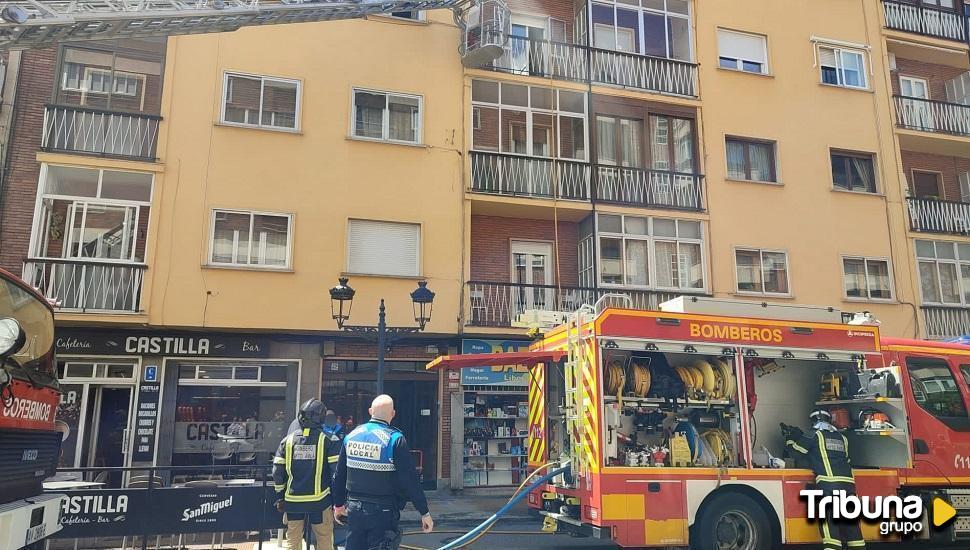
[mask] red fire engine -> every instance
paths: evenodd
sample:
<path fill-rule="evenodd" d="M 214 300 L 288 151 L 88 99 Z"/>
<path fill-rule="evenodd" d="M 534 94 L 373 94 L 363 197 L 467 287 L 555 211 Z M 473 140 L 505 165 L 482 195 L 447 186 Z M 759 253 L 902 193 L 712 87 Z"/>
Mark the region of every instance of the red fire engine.
<path fill-rule="evenodd" d="M 42 483 L 45 478 L 54 474 L 59 456 L 62 433 L 55 428 L 55 416 L 60 394 L 55 371 L 53 309 L 43 297 L 10 273 L 0 269 L 0 548 L 16 549 L 34 544 L 60 529 L 59 520 L 63 495 L 42 494 Z"/>
<path fill-rule="evenodd" d="M 704 548 L 762 549 L 783 543 L 819 543 L 819 528 L 807 519 L 807 502 L 799 492 L 814 485 L 814 474 L 786 454 L 781 424 L 800 426 L 809 432 L 809 414 L 817 408 L 827 409 L 847 439 L 859 496 L 919 496 L 927 505 L 938 496 L 956 508 L 957 518 L 936 529 L 925 516 L 915 536 L 945 543 L 970 538 L 970 347 L 955 344 L 880 338 L 878 327 L 866 318 L 845 322 L 838 310 L 684 297 L 662 305 L 663 311 L 585 308 L 534 343 L 529 352 L 440 357 L 429 368 L 516 365 L 529 366 L 529 466 L 534 469 L 550 462 L 570 462 L 572 471 L 529 495 L 529 505 L 547 517 L 547 527 L 609 539 L 624 547 L 694 546 Z M 869 541 L 899 541 L 899 535 L 882 536 L 879 523 L 863 523 L 863 533 Z"/>

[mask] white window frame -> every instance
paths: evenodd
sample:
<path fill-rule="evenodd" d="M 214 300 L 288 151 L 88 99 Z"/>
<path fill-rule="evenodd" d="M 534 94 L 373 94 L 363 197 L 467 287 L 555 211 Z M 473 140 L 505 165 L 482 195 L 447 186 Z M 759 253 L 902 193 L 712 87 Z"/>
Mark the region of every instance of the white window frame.
<path fill-rule="evenodd" d="M 223 90 L 220 109 L 220 124 L 232 126 L 287 132 L 299 132 L 301 128 L 302 102 L 302 80 L 233 71 L 224 71 L 223 78 Z M 263 92 L 267 81 L 296 85 L 296 91 L 294 121 L 294 127 L 291 128 L 269 124 L 262 124 L 263 102 Z M 248 122 L 250 109 L 246 109 L 246 122 L 227 121 L 226 116 L 227 103 L 232 99 L 232 92 L 229 81 L 231 76 L 260 80 L 260 105 L 256 115 L 256 122 Z"/>
<path fill-rule="evenodd" d="M 189 361 L 179 361 L 175 364 L 177 385 L 182 386 L 200 386 L 281 387 L 289 385 L 289 370 L 287 374 L 287 381 L 262 381 L 262 366 L 281 366 L 288 369 L 296 366 L 300 363 L 292 361 L 274 360 L 265 360 L 258 363 L 250 363 L 243 360 L 236 361 L 225 360 L 223 361 L 201 361 L 197 363 Z M 222 367 L 232 369 L 232 378 L 199 378 L 199 367 Z M 236 378 L 236 368 L 257 368 L 257 378 Z M 192 367 L 194 375 L 192 378 L 181 378 L 180 373 L 182 367 Z"/>
<path fill-rule="evenodd" d="M 605 288 L 636 290 L 673 291 L 700 294 L 708 292 L 709 284 L 704 224 L 701 220 L 674 218 L 655 216 L 626 215 L 615 213 L 604 214 L 619 217 L 624 226 L 627 217 L 645 219 L 647 223 L 647 234 L 618 233 L 600 230 L 599 217 L 602 213 L 596 216 L 596 228 L 593 233 L 595 262 L 592 268 L 598 285 Z M 678 244 L 678 255 L 680 255 L 680 244 L 698 244 L 701 255 L 702 287 L 680 286 L 665 287 L 657 285 L 656 246 L 658 242 L 674 243 Z M 647 241 L 647 263 L 648 285 L 626 284 L 626 241 Z M 621 240 L 621 263 L 624 283 L 605 283 L 602 279 L 602 270 L 601 241 L 603 237 Z M 698 223 L 701 238 L 660 236 L 654 234 L 654 220 L 661 220 L 679 222 Z"/>
<path fill-rule="evenodd" d="M 963 287 L 962 266 L 970 267 L 970 258 L 960 258 L 958 244 L 966 244 L 952 241 L 941 241 L 925 239 L 917 239 L 926 242 L 933 243 L 935 249 L 941 245 L 953 247 L 954 259 L 953 259 L 919 256 L 918 249 L 914 246 L 916 261 L 916 272 L 921 300 L 921 304 L 926 305 L 948 307 L 965 307 L 970 306 L 970 301 L 966 297 L 966 291 Z M 936 267 L 936 285 L 940 292 L 942 301 L 942 281 L 940 277 L 939 264 L 945 264 L 954 265 L 956 269 L 957 286 L 960 302 L 929 301 L 923 294 L 922 281 L 919 270 L 920 262 L 933 262 Z"/>
<path fill-rule="evenodd" d="M 411 93 L 400 92 L 359 87 L 353 87 L 351 91 L 351 102 L 349 135 L 352 139 L 379 142 L 383 142 L 410 145 L 423 145 L 424 96 Z M 415 141 L 390 139 L 390 120 L 387 96 L 393 96 L 418 100 L 418 108 L 417 124 L 415 134 Z M 356 96 L 358 92 L 374 94 L 381 94 L 385 96 L 385 105 L 382 116 L 382 137 L 378 138 L 356 135 Z"/>
<path fill-rule="evenodd" d="M 690 63 L 694 62 L 697 54 L 694 42 L 694 19 L 693 14 L 694 0 L 688 1 L 688 14 L 683 14 L 667 9 L 665 0 L 663 9 L 650 8 L 630 4 L 618 3 L 614 0 L 597 0 L 586 3 L 586 16 L 592 23 L 593 19 L 593 3 L 606 7 L 613 7 L 613 21 L 612 28 L 614 39 L 614 47 L 609 49 L 615 51 L 624 51 L 618 49 L 618 31 L 628 27 L 618 27 L 617 22 L 617 8 L 637 12 L 637 31 L 638 35 L 637 52 L 626 52 L 638 55 L 645 55 L 646 39 L 643 21 L 644 14 L 663 15 L 665 22 L 664 27 L 665 59 Z M 681 60 L 671 57 L 669 32 L 670 26 L 669 22 L 670 18 L 687 20 L 689 52 L 689 59 Z M 593 22 L 589 32 L 593 35 L 593 29 L 598 26 L 609 27 L 605 24 Z M 591 36 L 590 44 L 594 43 L 595 38 Z"/>
<path fill-rule="evenodd" d="M 292 261 L 293 225 L 293 214 L 287 213 L 224 208 L 213 208 L 210 213 L 209 236 L 209 252 L 207 262 L 207 267 L 234 268 L 240 268 L 273 271 L 290 270 Z M 249 252 L 248 257 L 252 260 L 254 251 L 253 226 L 256 215 L 283 217 L 287 218 L 287 236 L 285 264 L 281 266 L 269 265 L 258 263 L 220 262 L 214 261 L 214 242 L 216 218 L 218 213 L 239 214 L 249 215 L 250 219 L 249 230 Z M 237 255 L 234 244 L 233 249 L 233 256 Z"/>
<path fill-rule="evenodd" d="M 792 297 L 790 257 L 787 250 L 777 249 L 771 249 L 743 246 L 737 246 L 733 248 L 733 254 L 735 285 L 735 290 L 738 295 Z M 761 291 L 740 290 L 740 286 L 739 267 L 737 261 L 737 251 L 754 252 L 759 252 L 759 265 L 758 267 L 761 272 Z M 764 253 L 783 254 L 785 258 L 785 271 L 787 292 L 773 292 L 765 290 L 764 263 L 763 257 Z"/>
<path fill-rule="evenodd" d="M 768 53 L 767 36 L 762 34 L 734 30 L 723 28 L 717 28 L 718 39 L 721 33 L 737 35 L 756 38 L 760 40 L 762 45 L 763 55 L 762 70 L 758 72 L 750 71 L 744 69 L 744 61 L 756 62 L 753 60 L 748 60 L 741 58 L 728 57 L 728 59 L 735 59 L 735 68 L 724 67 L 720 63 L 722 56 L 722 52 L 718 48 L 718 67 L 722 69 L 753 74 L 770 75 L 770 63 Z"/>
<path fill-rule="evenodd" d="M 504 155 L 534 158 L 553 158 L 565 160 L 589 162 L 590 158 L 590 120 L 588 116 L 589 107 L 586 92 L 543 86 L 536 86 L 513 82 L 506 82 L 481 79 L 475 79 L 482 82 L 494 83 L 498 86 L 499 102 L 495 103 L 477 100 L 472 100 L 472 121 L 473 131 L 481 128 L 481 114 L 477 107 L 498 111 L 498 146 L 496 150 L 478 149 L 472 133 L 468 136 L 472 151 Z M 507 130 L 502 126 L 502 111 L 514 111 L 526 114 L 526 136 L 525 140 L 526 148 L 525 154 L 502 150 L 504 136 Z M 532 155 L 530 149 L 533 142 L 533 114 L 549 115 L 554 118 L 556 140 L 551 145 L 551 156 Z M 583 119 L 584 145 L 582 158 L 565 157 L 561 155 L 561 123 L 563 118 Z M 526 87 L 530 106 L 522 106 L 502 103 L 502 83 Z M 556 109 L 548 109 L 531 106 L 532 88 L 548 89 L 552 91 L 556 100 Z M 564 110 L 559 108 L 561 91 L 583 94 L 583 113 Z M 476 128 L 476 113 L 478 126 Z"/>
<path fill-rule="evenodd" d="M 346 274 L 368 276 L 402 278 L 422 278 L 423 261 L 423 241 L 424 225 L 418 222 L 413 222 L 393 220 L 384 220 L 360 218 L 348 218 L 346 226 L 346 233 L 344 241 L 345 249 L 345 260 L 344 265 Z M 353 271 L 351 263 L 350 246 L 350 239 L 351 235 L 350 226 L 354 221 L 413 226 L 417 228 L 417 236 L 415 266 L 414 275 L 407 275 L 380 273 Z"/>
<path fill-rule="evenodd" d="M 872 302 L 888 303 L 894 301 L 895 297 L 894 279 L 893 274 L 892 263 L 888 257 L 874 257 L 855 255 L 841 255 L 840 259 L 842 274 L 843 299 L 847 301 Z M 869 262 L 882 262 L 886 264 L 889 282 L 889 298 L 873 298 L 871 295 L 871 286 L 869 278 L 868 266 Z M 864 272 L 866 297 L 857 297 L 849 296 L 846 282 L 845 261 L 848 260 L 862 261 Z"/>
<path fill-rule="evenodd" d="M 388 12 L 384 15 L 391 18 L 401 20 L 417 22 L 427 22 L 427 16 L 425 10 L 401 10 L 396 13 L 405 12 L 417 12 L 417 18 L 405 17 L 401 17 L 393 14 L 395 12 Z"/>
<path fill-rule="evenodd" d="M 857 47 L 835 43 L 821 41 L 815 43 L 815 52 L 816 60 L 819 70 L 819 81 L 821 85 L 860 90 L 869 90 L 869 63 L 867 62 L 868 52 L 868 47 Z M 863 82 L 861 86 L 857 86 L 846 84 L 844 78 L 842 52 L 849 52 L 858 55 L 861 60 L 860 76 Z M 836 71 L 838 83 L 829 83 L 824 81 L 823 70 L 823 66 L 821 60 L 821 48 L 833 50 L 836 60 Z"/>

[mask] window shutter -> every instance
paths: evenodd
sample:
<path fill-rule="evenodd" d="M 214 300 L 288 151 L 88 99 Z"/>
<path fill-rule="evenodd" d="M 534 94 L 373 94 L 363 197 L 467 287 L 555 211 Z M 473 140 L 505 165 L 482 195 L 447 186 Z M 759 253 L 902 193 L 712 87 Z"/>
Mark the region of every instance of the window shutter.
<path fill-rule="evenodd" d="M 419 276 L 420 226 L 416 224 L 385 222 L 365 220 L 349 220 L 347 252 L 348 256 L 348 270 L 352 273 L 405 276 Z"/>
<path fill-rule="evenodd" d="M 965 203 L 970 203 L 970 171 L 961 173 L 959 177 L 961 201 Z"/>
<path fill-rule="evenodd" d="M 735 59 L 741 59 L 766 64 L 765 54 L 764 37 L 748 34 L 719 30 L 718 33 L 718 47 L 720 56 Z"/>
<path fill-rule="evenodd" d="M 835 49 L 827 47 L 821 46 L 818 48 L 819 54 L 819 62 L 821 66 L 835 67 L 837 66 L 836 61 L 836 53 Z"/>

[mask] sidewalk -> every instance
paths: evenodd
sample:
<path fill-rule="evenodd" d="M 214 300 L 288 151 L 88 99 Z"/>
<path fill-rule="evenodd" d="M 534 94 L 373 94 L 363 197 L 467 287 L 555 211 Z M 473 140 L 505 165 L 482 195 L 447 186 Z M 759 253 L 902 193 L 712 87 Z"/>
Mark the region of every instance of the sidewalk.
<path fill-rule="evenodd" d="M 484 520 L 505 505 L 512 493 L 512 489 L 504 489 L 500 491 L 484 489 L 469 489 L 459 492 L 453 492 L 449 489 L 426 492 L 432 517 L 436 523 L 463 524 L 477 524 Z M 513 507 L 503 519 L 517 521 L 532 520 L 525 499 Z M 420 514 L 409 504 L 401 515 L 402 526 L 420 525 Z"/>

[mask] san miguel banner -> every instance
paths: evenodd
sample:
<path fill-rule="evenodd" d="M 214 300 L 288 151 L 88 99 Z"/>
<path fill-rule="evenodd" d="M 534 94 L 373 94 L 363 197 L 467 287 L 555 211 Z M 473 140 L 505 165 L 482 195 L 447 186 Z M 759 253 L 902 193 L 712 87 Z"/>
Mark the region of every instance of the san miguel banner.
<path fill-rule="evenodd" d="M 261 336 L 189 332 L 121 330 L 98 330 L 63 328 L 57 328 L 55 344 L 57 354 L 137 355 L 184 356 L 240 358 L 250 357 L 257 358 L 269 357 L 269 340 Z"/>
<path fill-rule="evenodd" d="M 876 353 L 880 350 L 878 327 L 820 323 L 698 316 L 664 312 L 623 312 L 610 313 L 601 322 L 601 333 L 613 337 L 643 338 L 670 341 L 691 341 L 743 346 L 801 349 L 838 349 L 851 352 Z"/>
<path fill-rule="evenodd" d="M 140 489 L 100 489 L 67 491 L 62 510 L 61 529 L 52 538 L 96 537 L 242 531 L 250 531 L 260 528 L 271 529 L 281 526 L 282 517 L 274 508 L 275 494 L 271 486 L 263 487 L 258 485 L 250 487 L 176 488 Z"/>

